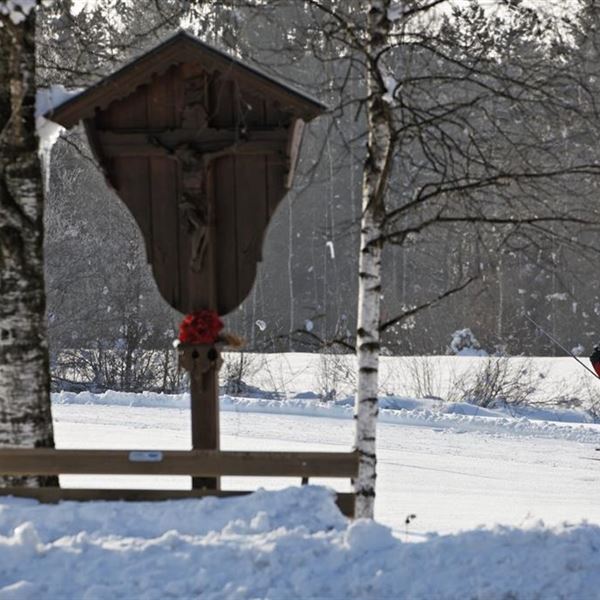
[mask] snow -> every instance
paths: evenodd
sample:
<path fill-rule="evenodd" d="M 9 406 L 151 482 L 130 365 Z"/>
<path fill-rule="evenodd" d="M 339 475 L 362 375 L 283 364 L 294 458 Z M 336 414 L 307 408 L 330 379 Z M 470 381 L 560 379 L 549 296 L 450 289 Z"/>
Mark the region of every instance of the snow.
<path fill-rule="evenodd" d="M 330 241 L 326 241 L 326 247 L 329 251 L 331 260 L 335 259 L 335 249 L 333 241 L 329 240 Z"/>
<path fill-rule="evenodd" d="M 528 523 L 522 528 L 494 527 L 445 536 L 430 535 L 419 544 L 407 544 L 394 537 L 389 528 L 372 521 L 347 522 L 336 510 L 331 496 L 324 488 L 308 486 L 276 492 L 262 491 L 245 498 L 190 500 L 154 504 L 109 502 L 82 504 L 66 502 L 54 507 L 37 505 L 24 500 L 3 500 L 0 515 L 0 599 L 19 598 L 168 598 L 416 598 L 587 598 L 600 584 L 600 528 L 589 524 L 546 527 L 541 523 Z"/>
<path fill-rule="evenodd" d="M 392 22 L 399 20 L 402 16 L 404 11 L 403 12 L 403 7 L 401 2 L 391 2 L 387 10 L 387 18 Z"/>
<path fill-rule="evenodd" d="M 591 460 L 599 455 L 594 449 L 600 446 L 600 425 L 587 422 L 584 413 L 552 409 L 521 409 L 529 415 L 512 417 L 504 410 L 477 409 L 456 403 L 442 409 L 436 400 L 382 398 L 382 404 L 405 408 L 381 410 L 378 432 L 379 477 L 375 516 L 384 524 L 391 527 L 396 535 L 405 535 L 404 519 L 409 513 L 417 514 L 416 525 L 409 531 L 409 537 L 418 539 L 431 533 L 446 534 L 472 529 L 482 524 L 492 527 L 498 524 L 516 527 L 533 517 L 554 526 L 566 520 L 577 522 L 585 519 L 600 525 L 600 506 L 597 502 L 599 462 Z M 96 396 L 92 394 L 55 394 L 53 408 L 57 446 L 64 448 L 180 449 L 190 448 L 190 426 L 187 396 L 118 394 L 114 392 Z M 221 403 L 221 448 L 233 450 L 350 451 L 355 437 L 350 404 L 325 404 L 312 399 L 271 400 L 223 397 Z M 274 489 L 299 483 L 291 478 L 223 478 L 223 489 Z M 131 487 L 132 478 L 114 477 L 65 476 L 60 479 L 65 486 Z M 167 477 L 163 480 L 140 478 L 134 481 L 142 487 L 187 488 L 190 481 L 184 477 Z M 316 480 L 341 491 L 349 491 L 349 482 L 343 479 Z"/>
<path fill-rule="evenodd" d="M 18 25 L 24 21 L 29 13 L 36 6 L 36 0 L 3 0 L 0 4 L 0 13 L 8 16 L 15 25 Z"/>
<path fill-rule="evenodd" d="M 38 88 L 36 95 L 36 108 L 35 112 L 37 133 L 39 138 L 39 154 L 41 159 L 45 181 L 45 189 L 48 189 L 50 169 L 50 158 L 52 148 L 64 130 L 62 126 L 44 117 L 47 113 L 72 97 L 80 93 L 81 89 L 68 90 L 62 85 L 55 84 L 47 88 Z"/>
<path fill-rule="evenodd" d="M 579 410 L 526 407 L 502 407 L 495 409 L 484 408 L 461 402 L 444 403 L 436 400 L 407 398 L 389 396 L 380 398 L 380 409 L 379 422 L 403 425 L 448 428 L 453 430 L 487 432 L 497 436 L 506 435 L 562 439 L 600 444 L 600 430 L 585 425 L 593 422 L 589 414 Z M 345 419 L 353 420 L 353 398 L 345 398 L 331 402 L 321 401 L 313 392 L 304 392 L 291 399 L 255 398 L 234 397 L 225 394 L 220 397 L 220 409 L 222 413 L 253 413 Z M 169 408 L 183 410 L 189 409 L 189 394 L 132 393 L 108 391 L 100 394 L 65 392 L 52 394 L 55 406 L 81 405 L 141 408 Z"/>
<path fill-rule="evenodd" d="M 459 356 L 487 356 L 487 352 L 482 349 L 477 339 L 469 328 L 458 330 L 453 333 L 450 348 L 452 353 Z"/>
<path fill-rule="evenodd" d="M 593 598 L 600 587 L 600 507 L 598 495 L 600 428 L 585 410 L 547 406 L 480 408 L 469 404 L 397 394 L 382 397 L 378 435 L 378 493 L 375 509 L 377 522 L 347 521 L 335 508 L 330 491 L 320 486 L 288 487 L 299 482 L 284 478 L 227 477 L 222 480 L 223 489 L 264 489 L 243 498 L 184 500 L 159 503 L 67 502 L 48 507 L 25 499 L 0 498 L 0 599 L 41 597 L 90 598 L 174 597 L 241 598 L 321 597 L 326 598 Z M 295 355 L 269 356 L 270 377 L 287 379 L 286 393 L 278 399 L 221 397 L 221 448 L 233 450 L 285 450 L 350 451 L 354 438 L 351 397 L 323 404 L 315 395 L 315 366 L 319 356 Z M 189 398 L 185 395 L 105 393 L 53 394 L 53 413 L 58 448 L 186 449 L 190 447 Z M 189 488 L 189 477 L 61 476 L 62 486 Z M 587 377 L 572 359 L 535 359 L 534 369 L 551 371 L 553 378 Z M 435 364 L 472 370 L 479 358 L 443 357 Z M 316 479 L 310 482 L 348 491 L 348 480 Z M 263 367 L 250 383 L 267 382 Z M 392 358 L 384 362 L 384 371 L 402 364 Z M 554 387 L 557 380 L 547 377 L 541 381 Z"/>

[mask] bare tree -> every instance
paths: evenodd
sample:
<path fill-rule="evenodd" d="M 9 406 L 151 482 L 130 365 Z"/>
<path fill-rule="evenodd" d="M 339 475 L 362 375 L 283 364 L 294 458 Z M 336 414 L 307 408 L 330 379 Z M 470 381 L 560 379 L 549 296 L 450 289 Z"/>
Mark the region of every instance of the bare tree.
<path fill-rule="evenodd" d="M 373 516 L 375 472 L 375 421 L 377 413 L 378 363 L 382 333 L 461 292 L 479 278 L 500 251 L 529 252 L 560 240 L 563 244 L 586 249 L 585 231 L 597 230 L 600 220 L 598 209 L 585 203 L 600 172 L 598 156 L 578 152 L 578 135 L 592 124 L 594 115 L 579 98 L 589 93 L 556 48 L 557 33 L 551 20 L 516 2 L 506 3 L 502 13 L 489 17 L 472 3 L 473 19 L 457 10 L 452 18 L 442 11 L 452 6 L 448 0 L 358 0 L 351 2 L 308 0 L 297 4 L 296 18 L 290 18 L 290 2 L 271 3 L 269 15 L 275 19 L 275 6 L 282 7 L 286 21 L 295 23 L 281 45 L 310 50 L 311 60 L 321 65 L 334 103 L 331 127 L 350 148 L 366 142 L 363 171 L 357 343 L 359 370 L 356 403 L 357 431 L 356 446 L 360 456 L 361 471 L 355 485 L 359 516 Z M 436 294 L 424 286 L 423 296 L 402 307 L 388 307 L 382 320 L 382 249 L 386 243 L 404 248 L 414 246 L 427 235 L 433 237 L 452 231 L 451 240 L 474 239 L 480 259 L 457 271 Z M 342 118 L 351 110 L 355 113 L 355 127 Z M 564 196 L 577 191 L 568 204 Z M 244 4 L 264 8 L 262 2 Z"/>

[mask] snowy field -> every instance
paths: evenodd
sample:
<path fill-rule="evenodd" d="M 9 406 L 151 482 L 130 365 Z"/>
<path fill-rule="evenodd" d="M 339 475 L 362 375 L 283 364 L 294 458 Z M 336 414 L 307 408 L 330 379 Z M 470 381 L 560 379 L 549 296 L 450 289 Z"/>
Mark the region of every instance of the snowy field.
<path fill-rule="evenodd" d="M 600 598 L 600 460 L 600 428 L 585 411 L 544 406 L 515 410 L 478 408 L 464 403 L 397 396 L 384 396 L 378 430 L 379 481 L 375 523 L 347 522 L 336 510 L 326 489 L 312 486 L 260 492 L 248 498 L 192 500 L 153 504 L 94 503 L 41 506 L 28 500 L 4 499 L 0 502 L 0 598 L 183 598 L 200 596 L 219 598 L 357 597 L 464 598 Z M 343 396 L 331 404 L 315 399 L 314 363 L 285 358 L 297 371 L 273 364 L 287 384 L 286 399 L 221 398 L 222 449 L 349 451 L 353 437 L 352 408 Z M 184 449 L 189 447 L 189 415 L 186 396 L 108 393 L 100 395 L 62 393 L 52 398 L 58 448 L 136 448 Z M 222 487 L 271 490 L 299 483 L 290 480 L 225 478 Z M 61 478 L 63 486 L 132 486 L 132 478 L 71 476 Z M 550 358 L 553 376 L 564 379 L 586 377 L 568 362 Z M 137 479 L 140 487 L 188 487 L 187 478 Z M 336 481 L 315 481 L 345 490 L 348 486 Z M 255 379 L 252 384 L 274 389 Z"/>

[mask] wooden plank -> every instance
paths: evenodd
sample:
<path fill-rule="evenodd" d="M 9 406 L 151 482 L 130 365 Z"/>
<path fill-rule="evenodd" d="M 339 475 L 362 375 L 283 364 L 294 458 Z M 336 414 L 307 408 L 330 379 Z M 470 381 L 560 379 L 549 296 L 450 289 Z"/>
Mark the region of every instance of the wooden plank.
<path fill-rule="evenodd" d="M 162 45 L 139 58 L 127 64 L 123 68 L 100 81 L 86 90 L 76 98 L 63 104 L 51 112 L 52 117 L 66 128 L 70 128 L 83 118 L 92 117 L 96 109 L 100 109 L 103 113 L 107 107 L 130 93 L 139 86 L 149 81 L 153 74 L 159 74 L 165 71 L 178 61 L 181 51 L 178 46 L 164 47 Z"/>
<path fill-rule="evenodd" d="M 280 158 L 282 163 L 287 163 L 281 144 L 277 142 L 267 141 L 239 141 L 231 144 L 218 142 L 198 143 L 191 144 L 191 149 L 197 153 L 202 154 L 205 161 L 214 159 L 229 155 L 274 155 Z M 155 157 L 176 159 L 177 155 L 166 148 L 149 143 L 145 144 L 116 145 L 108 144 L 104 147 L 104 154 L 108 157 Z"/>
<path fill-rule="evenodd" d="M 219 387 L 217 362 L 202 376 L 200 382 L 192 376 L 190 377 L 192 448 L 202 450 L 218 450 L 220 441 L 219 402 Z M 193 488 L 200 489 L 204 488 L 213 489 L 220 489 L 220 478 L 193 477 L 192 482 Z"/>
<path fill-rule="evenodd" d="M 209 114 L 209 126 L 215 128 L 236 128 L 237 123 L 235 101 L 235 90 L 233 81 L 222 74 L 216 73 L 211 78 L 209 84 L 209 95 L 210 99 Z"/>
<path fill-rule="evenodd" d="M 245 131 L 251 131 L 266 126 L 265 109 L 265 99 L 257 95 L 250 93 L 245 90 L 240 90 L 241 96 L 240 108 L 241 112 L 240 119 L 241 124 Z"/>
<path fill-rule="evenodd" d="M 146 128 L 148 124 L 147 99 L 147 86 L 141 86 L 124 98 L 113 102 L 102 112 L 97 116 L 99 125 L 103 128 L 119 129 L 126 128 Z"/>
<path fill-rule="evenodd" d="M 240 134 L 230 129 L 221 129 L 205 128 L 201 130 L 181 128 L 171 130 L 155 129 L 150 128 L 144 131 L 132 130 L 118 130 L 104 129 L 96 131 L 102 146 L 115 146 L 144 145 L 152 143 L 152 138 L 170 148 L 182 144 L 212 144 L 216 147 L 231 144 L 240 139 Z M 253 130 L 245 133 L 243 140 L 259 142 L 278 142 L 285 144 L 288 138 L 288 130 L 284 128 L 273 127 Z"/>
<path fill-rule="evenodd" d="M 179 210 L 177 204 L 177 164 L 168 158 L 148 158 L 150 182 L 149 189 L 152 224 L 152 270 L 160 292 L 165 300 L 172 306 L 179 307 Z M 154 129 L 163 129 L 174 128 L 176 124 L 173 96 L 175 68 L 171 67 L 166 73 L 154 78 L 149 86 L 147 95 L 148 127 Z M 148 144 L 149 139 L 147 135 L 145 150 L 160 151 L 168 156 L 166 148 Z M 129 144 L 124 147 L 131 151 L 137 146 Z M 109 145 L 106 152 L 111 153 Z M 115 137 L 119 139 L 118 133 Z"/>
<path fill-rule="evenodd" d="M 164 74 L 153 78 L 147 89 L 146 102 L 147 100 L 147 112 L 148 116 L 147 127 L 153 129 L 165 128 L 166 129 L 174 128 L 176 125 L 173 97 L 174 89 L 174 73 L 175 69 L 172 67 Z"/>
<path fill-rule="evenodd" d="M 286 173 L 286 166 L 280 161 L 276 157 L 266 156 L 267 170 L 266 178 L 267 182 L 268 210 L 269 218 L 271 218 L 284 197 L 287 191 L 285 187 Z"/>
<path fill-rule="evenodd" d="M 129 209 L 142 232 L 146 248 L 147 260 L 151 263 L 153 259 L 153 236 L 150 191 L 149 187 L 150 183 L 149 162 L 147 158 L 137 158 L 132 157 L 114 159 L 111 163 L 111 180 L 115 181 L 119 196 Z"/>
<path fill-rule="evenodd" d="M 65 500 L 80 501 L 105 500 L 110 501 L 162 501 L 172 499 L 199 498 L 212 496 L 223 497 L 229 497 L 245 495 L 253 492 L 241 491 L 201 490 L 160 490 L 154 489 L 150 490 L 140 489 L 92 489 L 49 487 L 34 488 L 20 487 L 0 488 L 0 496 L 8 496 L 33 498 L 45 503 L 54 503 Z"/>
<path fill-rule="evenodd" d="M 341 512 L 347 517 L 353 519 L 355 516 L 355 493 L 336 493 L 336 503 Z"/>
<path fill-rule="evenodd" d="M 265 218 L 266 211 L 265 167 L 263 157 L 244 157 L 236 157 L 236 216 L 237 262 L 238 304 L 250 293 L 256 276 L 257 263 L 261 257 L 261 249 L 263 236 L 267 225 Z"/>
<path fill-rule="evenodd" d="M 187 451 L 148 451 L 152 453 L 160 453 L 160 460 L 134 460 L 143 451 L 107 450 L 64 450 L 33 448 L 5 448 L 0 450 L 0 475 L 40 475 L 65 474 L 162 475 L 229 476 L 356 477 L 358 467 L 358 457 L 356 453 L 299 452 L 263 452 L 195 450 Z"/>
<path fill-rule="evenodd" d="M 290 189 L 292 186 L 301 146 L 304 123 L 301 119 L 295 119 L 290 129 L 287 149 L 286 153 L 288 158 L 287 174 L 285 184 L 286 189 Z"/>
<path fill-rule="evenodd" d="M 215 256 L 217 277 L 217 305 L 219 314 L 226 314 L 233 310 L 241 301 L 238 289 L 237 272 L 237 249 L 238 241 L 236 237 L 236 205 L 235 192 L 236 188 L 235 173 L 236 157 L 226 157 L 212 162 L 214 205 L 216 224 Z"/>
<path fill-rule="evenodd" d="M 0 489 L 0 497 L 7 496 L 35 499 L 43 503 L 57 503 L 61 501 L 159 501 L 195 498 L 214 497 L 226 498 L 246 495 L 254 493 L 250 491 L 218 490 L 146 490 L 124 489 L 84 489 L 49 487 L 39 488 L 9 487 Z M 354 518 L 354 510 L 355 498 L 353 493 L 337 493 L 336 502 L 342 513 L 350 518 Z"/>
<path fill-rule="evenodd" d="M 150 184 L 152 231 L 152 267 L 155 279 L 162 295 L 169 304 L 176 307 L 180 305 L 179 264 L 179 212 L 176 193 L 177 189 L 177 164 L 167 159 L 154 158 L 149 159 L 151 184 Z"/>

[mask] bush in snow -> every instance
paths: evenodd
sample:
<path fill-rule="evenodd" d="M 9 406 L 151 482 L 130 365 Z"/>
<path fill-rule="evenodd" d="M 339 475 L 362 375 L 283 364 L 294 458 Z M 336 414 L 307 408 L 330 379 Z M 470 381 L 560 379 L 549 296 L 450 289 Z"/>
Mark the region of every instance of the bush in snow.
<path fill-rule="evenodd" d="M 245 352 L 229 352 L 223 355 L 224 361 L 220 374 L 222 383 L 222 392 L 231 396 L 254 395 L 257 389 L 248 385 L 247 381 L 257 373 L 261 368 L 261 356 L 256 354 L 252 354 Z"/>
<path fill-rule="evenodd" d="M 408 394 L 417 398 L 430 398 L 441 399 L 445 393 L 445 388 L 443 380 L 443 374 L 436 364 L 435 357 L 423 356 L 421 357 L 410 357 L 406 360 L 408 372 L 407 377 L 409 383 Z"/>
<path fill-rule="evenodd" d="M 529 361 L 515 363 L 506 357 L 489 357 L 477 368 L 473 375 L 459 386 L 462 401 L 482 407 L 490 407 L 506 405 L 516 406 L 527 403 L 538 390 L 538 384 L 539 378 L 533 368 L 533 363 Z"/>
<path fill-rule="evenodd" d="M 318 394 L 321 399 L 325 401 L 332 401 L 336 399 L 339 394 L 351 394 L 355 387 L 355 371 L 354 356 L 346 354 L 333 354 L 323 353 L 319 355 L 319 361 L 316 374 Z"/>
<path fill-rule="evenodd" d="M 487 356 L 488 354 L 482 348 L 472 331 L 468 328 L 455 331 L 452 335 L 452 339 L 450 345 L 450 354 L 462 356 Z"/>

